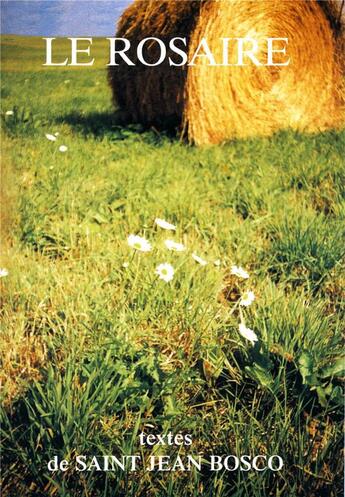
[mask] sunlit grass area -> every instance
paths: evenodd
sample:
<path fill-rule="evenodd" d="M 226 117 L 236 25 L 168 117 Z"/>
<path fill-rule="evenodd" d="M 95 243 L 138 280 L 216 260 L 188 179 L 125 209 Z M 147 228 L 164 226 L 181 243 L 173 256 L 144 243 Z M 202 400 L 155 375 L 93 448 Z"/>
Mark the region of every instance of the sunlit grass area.
<path fill-rule="evenodd" d="M 78 496 L 337 497 L 341 491 L 341 413 L 344 364 L 341 355 L 344 317 L 345 178 L 343 130 L 304 136 L 287 130 L 272 137 L 232 142 L 216 147 L 198 148 L 187 145 L 170 134 L 134 125 L 119 125 L 113 110 L 104 67 L 71 70 L 42 68 L 43 50 L 38 39 L 5 37 L 3 43 L 2 112 L 2 267 L 9 271 L 2 279 L 2 393 L 3 487 L 5 496 Z M 47 463 L 52 457 L 71 460 L 77 455 L 141 454 L 146 458 L 153 454 L 200 454 L 206 461 L 209 454 L 279 454 L 285 462 L 281 472 L 208 471 L 207 462 L 203 471 L 177 472 L 80 472 L 72 471 L 49 473 Z M 191 433 L 192 446 L 139 447 L 138 433 Z M 141 251 L 127 243 L 129 234 L 143 236 L 152 250 Z M 175 271 L 170 282 L 158 277 L 157 266 L 167 262 Z M 165 230 L 155 223 L 156 218 L 165 219 L 177 228 Z M 166 239 L 183 245 L 184 251 L 168 250 Z M 98 43 L 99 62 L 107 57 L 106 45 Z M 240 333 L 240 323 L 253 333 Z"/>

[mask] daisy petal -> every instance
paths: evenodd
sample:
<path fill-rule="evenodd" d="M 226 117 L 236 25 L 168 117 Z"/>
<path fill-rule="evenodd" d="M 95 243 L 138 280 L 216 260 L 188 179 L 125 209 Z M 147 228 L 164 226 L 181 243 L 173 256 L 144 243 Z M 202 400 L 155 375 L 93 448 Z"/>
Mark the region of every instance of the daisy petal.
<path fill-rule="evenodd" d="M 161 228 L 167 230 L 176 230 L 176 226 L 170 223 L 165 220 L 160 218 L 156 218 L 155 220 L 155 224 Z"/>
<path fill-rule="evenodd" d="M 207 265 L 207 261 L 203 259 L 194 253 L 193 252 L 192 257 L 198 264 L 199 264 L 203 266 Z"/>
<path fill-rule="evenodd" d="M 249 341 L 254 345 L 255 342 L 258 341 L 258 338 L 254 331 L 251 329 L 246 327 L 245 323 L 241 322 L 239 325 L 239 332 L 241 335 L 242 336 Z"/>
<path fill-rule="evenodd" d="M 249 274 L 241 267 L 234 265 L 232 265 L 231 268 L 231 274 L 243 279 L 247 279 L 249 278 Z"/>
<path fill-rule="evenodd" d="M 173 240 L 165 240 L 165 242 L 164 243 L 167 249 L 170 250 L 179 252 L 187 250 L 186 249 L 186 247 L 181 243 L 174 242 Z"/>
<path fill-rule="evenodd" d="M 128 236 L 127 241 L 128 245 L 133 248 L 139 251 L 143 252 L 147 252 L 151 251 L 152 248 L 150 243 L 144 238 L 137 235 L 132 234 Z"/>
<path fill-rule="evenodd" d="M 170 282 L 173 279 L 174 275 L 174 268 L 168 263 L 160 263 L 156 268 L 155 272 L 159 277 L 159 279 L 161 279 L 166 282 Z"/>
<path fill-rule="evenodd" d="M 241 297 L 240 302 L 239 302 L 241 306 L 249 307 L 254 301 L 255 299 L 255 295 L 253 291 L 246 291 Z"/>

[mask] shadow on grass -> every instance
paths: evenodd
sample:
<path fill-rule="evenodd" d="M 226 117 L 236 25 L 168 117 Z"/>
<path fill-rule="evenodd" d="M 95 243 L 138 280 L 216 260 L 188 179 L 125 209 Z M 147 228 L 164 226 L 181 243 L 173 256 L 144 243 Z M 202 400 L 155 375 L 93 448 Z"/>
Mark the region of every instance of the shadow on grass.
<path fill-rule="evenodd" d="M 57 124 L 68 124 L 74 132 L 85 137 L 92 137 L 101 140 L 105 138 L 111 141 L 121 141 L 129 139 L 133 140 L 138 139 L 147 143 L 158 145 L 168 141 L 173 142 L 181 140 L 181 132 L 175 120 L 166 119 L 164 122 L 156 123 L 154 125 L 130 122 L 125 111 L 121 110 L 110 112 L 96 112 L 84 113 L 76 111 L 58 116 L 53 120 Z M 243 139 L 234 138 L 226 140 L 218 145 L 222 146 L 226 145 L 230 146 L 234 144 L 238 145 L 242 144 L 249 148 L 264 144 L 271 147 L 272 143 L 277 143 L 281 142 L 285 145 L 295 146 L 299 142 L 307 140 L 307 144 L 314 147 L 317 146 L 318 139 L 328 143 L 330 139 L 335 146 L 341 146 L 343 142 L 340 137 L 341 132 L 334 130 L 330 130 L 319 133 L 306 134 L 290 129 L 276 131 L 271 137 L 256 136 Z"/>
<path fill-rule="evenodd" d="M 130 122 L 123 111 L 117 111 L 115 112 L 93 112 L 86 114 L 75 112 L 60 116 L 54 120 L 58 124 L 67 124 L 76 132 L 86 137 L 92 136 L 100 139 L 107 138 L 113 141 L 125 140 L 139 134 L 146 140 L 150 142 L 158 143 L 162 140 L 175 140 L 177 137 L 177 129 L 159 129 L 155 127 L 144 126 L 141 124 Z"/>

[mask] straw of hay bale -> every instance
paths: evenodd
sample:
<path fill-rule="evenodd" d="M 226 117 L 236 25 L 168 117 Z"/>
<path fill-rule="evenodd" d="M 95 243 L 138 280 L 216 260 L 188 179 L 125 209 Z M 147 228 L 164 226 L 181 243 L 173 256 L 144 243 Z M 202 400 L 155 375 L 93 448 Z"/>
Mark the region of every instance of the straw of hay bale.
<path fill-rule="evenodd" d="M 256 2 L 245 0 L 204 0 L 200 1 L 162 0 L 151 0 L 144 2 L 136 0 L 124 13 L 119 24 L 117 35 L 132 40 L 133 47 L 129 55 L 133 60 L 137 43 L 144 37 L 153 36 L 166 40 L 176 36 L 187 36 L 189 54 L 194 53 L 201 37 L 205 37 L 217 60 L 221 60 L 220 37 L 251 37 L 259 39 L 270 37 L 289 37 L 290 65 L 285 67 L 258 67 L 251 65 L 240 67 L 209 67 L 206 60 L 199 59 L 198 66 L 170 67 L 166 64 L 155 67 L 121 65 L 110 69 L 109 76 L 113 90 L 114 98 L 127 113 L 130 120 L 150 125 L 158 125 L 168 122 L 179 125 L 189 141 L 200 145 L 219 143 L 228 139 L 271 134 L 280 129 L 287 128 L 311 132 L 338 126 L 343 121 L 342 102 L 341 65 L 343 61 L 343 54 L 339 48 L 341 36 L 337 37 L 330 21 L 336 20 L 339 4 L 321 4 L 315 1 L 261 0 Z M 149 50 L 153 61 L 157 59 L 157 47 L 154 43 Z M 265 45 L 261 44 L 259 59 L 265 60 Z M 234 45 L 229 52 L 229 58 L 236 55 Z"/>
<path fill-rule="evenodd" d="M 216 57 L 221 57 L 221 50 L 218 39 L 234 32 L 239 37 L 250 36 L 254 38 L 271 37 L 289 37 L 289 47 L 290 65 L 285 67 L 258 67 L 251 65 L 240 67 L 206 67 L 204 59 L 199 66 L 189 68 L 186 85 L 187 91 L 187 99 L 184 111 L 184 120 L 188 128 L 188 137 L 198 144 L 217 143 L 229 138 L 236 137 L 243 138 L 255 135 L 269 135 L 281 128 L 291 128 L 303 131 L 316 131 L 335 126 L 339 120 L 338 90 L 340 86 L 340 74 L 335 58 L 336 49 L 333 34 L 328 20 L 317 2 L 293 2 L 262 0 L 258 2 L 249 2 L 241 0 L 234 0 L 230 2 L 207 2 L 201 11 L 198 23 L 190 43 L 190 51 L 197 47 L 201 35 L 208 39 L 210 48 Z M 264 55 L 265 47 L 259 51 Z"/>
<path fill-rule="evenodd" d="M 332 28 L 335 41 L 336 54 L 337 62 L 341 65 L 342 74 L 345 74 L 345 0 L 326 0 L 319 3 L 326 15 L 330 23 Z"/>

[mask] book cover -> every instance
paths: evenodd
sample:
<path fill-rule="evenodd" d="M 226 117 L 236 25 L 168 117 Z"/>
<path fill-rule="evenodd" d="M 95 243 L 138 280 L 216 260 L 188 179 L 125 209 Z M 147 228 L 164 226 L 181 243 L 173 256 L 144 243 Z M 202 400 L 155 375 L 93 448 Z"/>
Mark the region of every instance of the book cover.
<path fill-rule="evenodd" d="M 344 1 L 284 0 L 69 0 L 31 1 L 3 0 L 1 4 L 1 247 L 0 258 L 1 314 L 1 460 L 2 496 L 13 497 L 339 497 L 343 491 L 343 423 L 345 266 Z"/>

